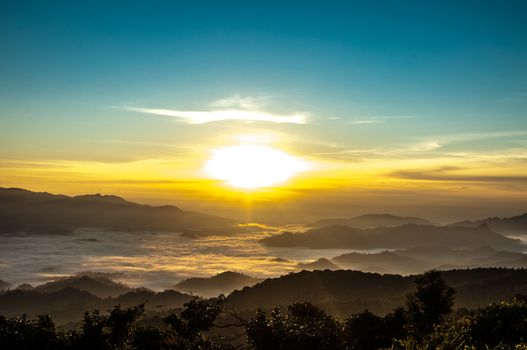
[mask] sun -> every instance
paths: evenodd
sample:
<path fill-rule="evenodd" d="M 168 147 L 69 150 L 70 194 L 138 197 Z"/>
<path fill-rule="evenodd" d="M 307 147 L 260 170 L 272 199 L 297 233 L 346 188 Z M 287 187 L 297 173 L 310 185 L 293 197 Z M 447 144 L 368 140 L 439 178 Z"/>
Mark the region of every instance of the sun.
<path fill-rule="evenodd" d="M 230 185 L 238 188 L 253 189 L 272 186 L 287 181 L 290 177 L 299 172 L 307 170 L 307 163 L 298 158 L 277 149 L 266 146 L 254 145 L 239 145 L 216 149 L 212 151 L 212 156 L 207 162 L 205 166 L 205 170 L 208 175 L 216 179 L 224 181 Z"/>

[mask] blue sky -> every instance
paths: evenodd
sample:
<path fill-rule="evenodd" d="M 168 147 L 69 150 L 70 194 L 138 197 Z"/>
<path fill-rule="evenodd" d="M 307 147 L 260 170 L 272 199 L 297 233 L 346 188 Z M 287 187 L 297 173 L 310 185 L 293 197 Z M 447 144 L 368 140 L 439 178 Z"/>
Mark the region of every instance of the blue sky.
<path fill-rule="evenodd" d="M 505 173 L 518 174 L 525 156 L 527 129 L 527 26 L 525 1 L 308 1 L 302 2 L 156 1 L 0 1 L 0 159 L 12 161 L 58 161 L 127 162 L 173 155 L 194 157 L 183 149 L 206 143 L 212 147 L 225 143 L 230 134 L 275 134 L 288 150 L 307 157 L 325 157 L 332 161 L 343 161 L 343 154 L 355 153 L 353 161 L 393 158 L 444 158 L 446 153 L 498 157 L 501 151 L 513 160 L 500 166 Z M 225 100 L 243 109 L 239 101 L 251 101 L 259 111 L 274 115 L 305 114 L 306 124 L 214 122 L 198 126 L 157 115 L 141 113 L 126 108 L 166 109 L 177 111 L 207 111 Z M 8 184 L 25 184 L 14 176 Z M 405 149 L 396 155 L 389 153 L 395 149 Z M 451 166 L 447 160 L 435 167 Z M 480 162 L 477 172 L 487 172 Z"/>
<path fill-rule="evenodd" d="M 435 3 L 403 1 L 325 2 L 285 3 L 259 2 L 131 2 L 47 2 L 3 1 L 2 5 L 1 48 L 2 100 L 16 108 L 21 103 L 45 100 L 52 106 L 66 99 L 72 102 L 99 105 L 113 105 L 136 101 L 153 104 L 199 106 L 205 102 L 236 93 L 247 95 L 274 94 L 286 99 L 284 108 L 305 108 L 319 113 L 349 117 L 351 113 L 378 114 L 422 114 L 433 117 L 464 117 L 480 123 L 481 127 L 495 127 L 494 118 L 498 113 L 501 120 L 512 127 L 520 125 L 525 105 L 516 104 L 527 91 L 527 31 L 524 18 L 527 7 L 524 1 L 458 1 Z"/>

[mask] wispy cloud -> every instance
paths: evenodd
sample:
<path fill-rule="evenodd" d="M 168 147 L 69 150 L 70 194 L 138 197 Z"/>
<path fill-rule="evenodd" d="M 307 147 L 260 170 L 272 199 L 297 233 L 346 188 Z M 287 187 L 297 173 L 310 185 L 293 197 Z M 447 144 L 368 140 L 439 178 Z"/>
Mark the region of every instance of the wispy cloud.
<path fill-rule="evenodd" d="M 498 175 L 460 174 L 455 172 L 458 170 L 464 170 L 463 168 L 453 167 L 443 167 L 429 170 L 410 170 L 398 171 L 391 174 L 392 176 L 406 179 L 431 181 L 474 182 L 512 182 L 527 183 L 527 176 L 519 175 Z"/>
<path fill-rule="evenodd" d="M 254 110 L 258 109 L 262 107 L 266 104 L 270 97 L 264 96 L 260 96 L 256 97 L 252 96 L 246 96 L 234 95 L 232 96 L 216 100 L 210 103 L 210 107 L 219 108 L 239 108 L 247 110 Z"/>
<path fill-rule="evenodd" d="M 415 151 L 430 151 L 435 150 L 449 144 L 472 141 L 476 141 L 494 139 L 501 139 L 508 138 L 523 137 L 527 135 L 527 131 L 523 130 L 517 130 L 515 131 L 482 132 L 478 133 L 458 133 L 438 135 L 431 135 L 431 136 L 415 138 L 416 142 L 415 144 L 410 146 L 409 148 Z"/>
<path fill-rule="evenodd" d="M 129 111 L 170 117 L 182 120 L 190 124 L 202 124 L 221 121 L 232 120 L 251 122 L 285 123 L 296 124 L 305 124 L 307 120 L 307 115 L 302 113 L 284 114 L 277 114 L 260 110 L 259 105 L 256 99 L 247 97 L 234 96 L 229 98 L 215 101 L 212 104 L 216 109 L 204 111 L 189 111 L 169 109 L 137 107 L 116 107 Z M 228 109 L 222 109 L 226 107 L 231 107 Z"/>
<path fill-rule="evenodd" d="M 436 140 L 440 143 L 445 143 L 458 142 L 478 140 L 498 138 L 507 138 L 512 137 L 527 136 L 527 130 L 513 130 L 511 131 L 483 132 L 475 133 L 461 133 L 447 134 L 431 136 L 429 138 Z"/>
<path fill-rule="evenodd" d="M 363 120 L 355 120 L 349 121 L 349 124 L 357 124 L 359 125 L 364 124 L 368 124 L 381 123 L 384 121 L 377 119 L 365 119 Z"/>
<path fill-rule="evenodd" d="M 435 150 L 441 147 L 441 143 L 440 145 L 437 141 L 423 141 L 425 142 L 420 142 L 409 146 L 407 149 L 409 151 L 419 152 L 423 152 Z"/>
<path fill-rule="evenodd" d="M 387 121 L 387 120 L 400 119 L 411 119 L 415 117 L 411 116 L 408 116 L 403 115 L 399 116 L 361 116 L 355 119 L 348 121 L 349 124 L 363 125 L 364 124 L 372 124 L 383 123 Z"/>

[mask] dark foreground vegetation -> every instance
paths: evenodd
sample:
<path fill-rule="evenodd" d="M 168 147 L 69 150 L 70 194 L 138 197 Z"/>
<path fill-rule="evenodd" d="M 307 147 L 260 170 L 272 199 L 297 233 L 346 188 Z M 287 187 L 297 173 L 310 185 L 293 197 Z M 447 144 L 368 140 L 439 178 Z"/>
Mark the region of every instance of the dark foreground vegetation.
<path fill-rule="evenodd" d="M 194 298 L 185 304 L 182 312 L 161 318 L 146 317 L 144 304 L 125 309 L 117 305 L 106 314 L 95 311 L 85 313 L 80 328 L 75 330 L 57 330 L 50 316 L 43 315 L 31 320 L 23 316 L 10 318 L 0 317 L 0 349 L 204 349 L 365 349 L 527 349 L 527 298 L 519 295 L 510 300 L 475 310 L 459 309 L 453 312 L 455 291 L 442 279 L 440 272 L 430 271 L 416 278 L 414 289 L 406 295 L 405 303 L 382 317 L 367 311 L 351 315 L 343 320 L 336 319 L 309 302 L 294 303 L 284 308 L 277 308 L 269 313 L 259 310 L 254 317 L 247 320 L 224 307 L 224 298 L 208 299 Z"/>

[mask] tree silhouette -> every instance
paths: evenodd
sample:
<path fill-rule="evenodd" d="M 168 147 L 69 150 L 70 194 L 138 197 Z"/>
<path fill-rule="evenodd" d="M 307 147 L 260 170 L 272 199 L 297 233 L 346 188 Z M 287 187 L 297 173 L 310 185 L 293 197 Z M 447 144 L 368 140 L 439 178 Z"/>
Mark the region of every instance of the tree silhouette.
<path fill-rule="evenodd" d="M 418 340 L 422 339 L 433 330 L 435 325 L 440 324 L 445 316 L 451 313 L 453 305 L 453 296 L 455 292 L 453 288 L 449 287 L 442 278 L 439 271 L 431 270 L 415 278 L 415 283 L 416 287 L 415 291 L 407 294 L 406 299 L 407 327 L 410 334 Z"/>
<path fill-rule="evenodd" d="M 312 349 L 331 350 L 345 349 L 345 344 L 341 325 L 337 321 L 320 309 L 308 302 L 302 303 L 295 303 L 287 307 L 287 312 L 285 315 L 281 313 L 280 309 L 276 308 L 269 317 L 260 309 L 257 313 L 256 318 L 251 320 L 247 327 L 247 334 L 249 342 L 254 349 L 261 350 Z"/>

